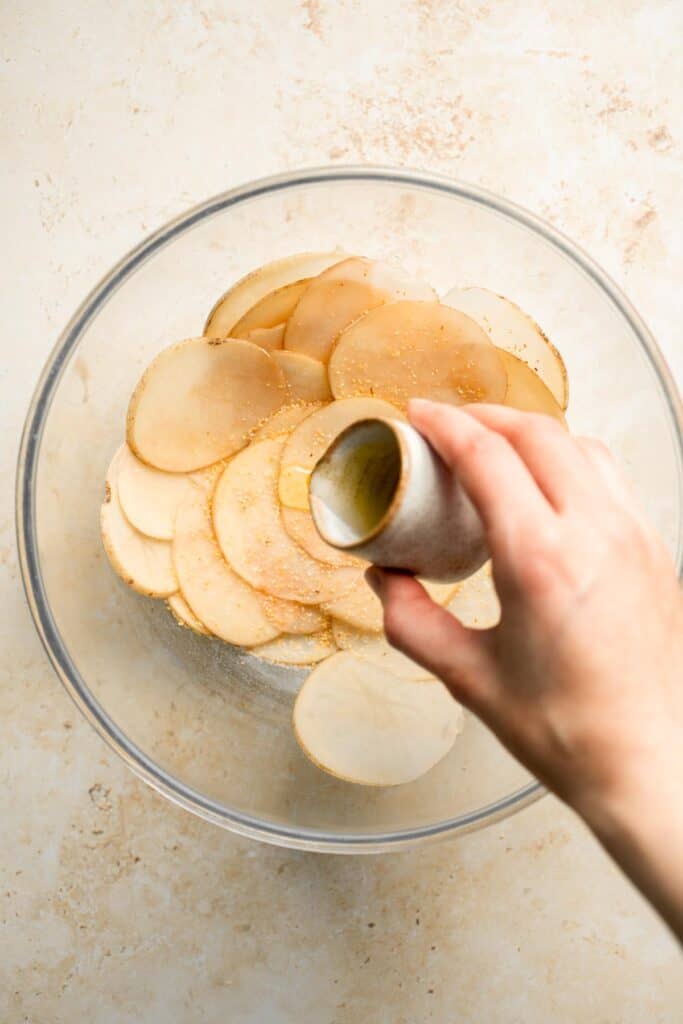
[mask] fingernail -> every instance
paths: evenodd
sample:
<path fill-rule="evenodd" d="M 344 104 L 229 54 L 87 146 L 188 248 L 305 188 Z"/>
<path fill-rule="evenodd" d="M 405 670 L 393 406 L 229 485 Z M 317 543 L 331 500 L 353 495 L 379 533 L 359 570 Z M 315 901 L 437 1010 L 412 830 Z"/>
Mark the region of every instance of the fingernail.
<path fill-rule="evenodd" d="M 370 566 L 365 572 L 365 577 L 366 581 L 370 587 L 377 596 L 381 596 L 382 582 L 382 572 L 377 566 Z"/>

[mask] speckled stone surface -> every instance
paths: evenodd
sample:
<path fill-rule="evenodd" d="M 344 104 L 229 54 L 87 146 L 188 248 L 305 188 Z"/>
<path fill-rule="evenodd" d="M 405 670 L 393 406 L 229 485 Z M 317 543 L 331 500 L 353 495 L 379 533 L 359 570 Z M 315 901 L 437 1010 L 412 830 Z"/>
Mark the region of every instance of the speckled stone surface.
<path fill-rule="evenodd" d="M 0 805 L 0 1019 L 4 1022 L 254 1022 L 258 1024 L 423 1024 L 669 1023 L 683 1018 L 683 969 L 675 943 L 572 815 L 551 798 L 496 828 L 454 842 L 391 857 L 325 858 L 255 845 L 191 818 L 136 781 L 80 718 L 46 663 L 22 597 L 13 537 L 12 482 L 19 430 L 35 380 L 58 332 L 84 294 L 120 256 L 150 230 L 207 195 L 255 177 L 300 165 L 366 161 L 419 166 L 475 181 L 544 215 L 589 250 L 621 284 L 654 330 L 680 382 L 683 378 L 682 193 L 683 6 L 676 0 L 593 2 L 498 0 L 345 0 L 118 3 L 46 0 L 36 5 L 7 0 L 0 11 L 0 128 L 3 238 L 0 562 L 1 566 Z"/>

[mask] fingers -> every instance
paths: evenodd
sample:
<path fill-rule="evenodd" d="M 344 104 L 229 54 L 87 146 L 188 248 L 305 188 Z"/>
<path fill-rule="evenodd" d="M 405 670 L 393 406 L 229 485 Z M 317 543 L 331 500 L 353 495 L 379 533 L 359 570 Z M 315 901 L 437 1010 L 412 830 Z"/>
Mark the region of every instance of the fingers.
<path fill-rule="evenodd" d="M 574 505 L 595 503 L 595 474 L 593 464 L 589 468 L 578 443 L 559 422 L 546 415 L 524 412 L 499 405 L 480 404 L 467 406 L 467 413 L 483 425 L 501 434 L 517 452 L 547 499 L 559 513 Z"/>
<path fill-rule="evenodd" d="M 584 456 L 594 468 L 616 501 L 633 511 L 638 511 L 636 497 L 629 482 L 626 478 L 617 462 L 607 447 L 595 438 L 580 437 L 575 440 Z"/>
<path fill-rule="evenodd" d="M 476 711 L 487 705 L 493 677 L 489 667 L 488 640 L 486 631 L 467 630 L 447 611 L 434 603 L 419 582 L 412 576 L 373 567 L 366 572 L 366 579 L 383 603 L 385 632 L 390 643 L 443 680 L 457 700 Z"/>
<path fill-rule="evenodd" d="M 520 456 L 502 435 L 462 410 L 448 405 L 413 399 L 409 405 L 410 419 L 457 475 L 482 518 L 493 557 L 511 547 L 519 534 L 543 525 L 552 515 L 552 509 Z M 500 553 L 495 549 L 500 539 Z"/>

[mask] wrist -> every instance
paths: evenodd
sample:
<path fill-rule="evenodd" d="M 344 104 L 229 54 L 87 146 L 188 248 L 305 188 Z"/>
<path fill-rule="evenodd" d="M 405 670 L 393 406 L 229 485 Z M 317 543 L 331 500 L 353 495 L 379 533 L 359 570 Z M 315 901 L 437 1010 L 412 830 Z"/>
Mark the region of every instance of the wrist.
<path fill-rule="evenodd" d="M 680 812 L 683 799 L 683 730 L 671 727 L 659 732 L 656 742 L 649 746 L 644 744 L 636 752 L 632 749 L 615 759 L 615 767 L 604 775 L 599 782 L 585 787 L 575 794 L 571 802 L 574 808 L 600 839 L 621 835 L 635 836 L 643 827 L 652 827 L 655 821 L 665 820 L 669 812 Z"/>

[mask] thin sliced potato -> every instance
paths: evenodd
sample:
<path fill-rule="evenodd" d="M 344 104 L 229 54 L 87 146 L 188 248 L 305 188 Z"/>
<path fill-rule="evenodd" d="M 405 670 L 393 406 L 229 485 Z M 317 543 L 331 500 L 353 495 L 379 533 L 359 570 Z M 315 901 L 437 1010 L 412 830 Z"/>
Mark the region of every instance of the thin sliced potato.
<path fill-rule="evenodd" d="M 302 420 L 292 432 L 283 450 L 280 470 L 279 491 L 280 499 L 285 506 L 292 507 L 288 498 L 289 484 L 310 474 L 322 455 L 334 439 L 351 424 L 359 420 L 372 417 L 391 417 L 403 419 L 403 414 L 388 402 L 378 399 L 364 397 L 333 402 L 321 408 Z M 301 505 L 298 501 L 293 507 L 308 508 L 308 499 Z"/>
<path fill-rule="evenodd" d="M 316 634 L 304 636 L 283 635 L 268 643 L 251 649 L 249 653 L 264 660 L 280 664 L 298 666 L 311 665 L 323 660 L 336 652 L 336 647 L 328 631 Z"/>
<path fill-rule="evenodd" d="M 362 398 L 333 402 L 319 409 L 304 419 L 292 432 L 283 450 L 278 485 L 279 498 L 282 505 L 282 519 L 288 533 L 311 557 L 331 565 L 341 567 L 361 564 L 358 559 L 327 544 L 320 536 L 313 522 L 308 505 L 308 480 L 315 465 L 331 442 L 352 423 L 368 417 L 388 417 L 403 418 L 403 414 L 393 406 L 377 399 Z"/>
<path fill-rule="evenodd" d="M 252 430 L 281 407 L 287 395 L 287 387 L 280 370 L 264 350 L 250 342 L 232 339 L 217 341 L 200 338 L 185 341 L 165 349 L 153 360 L 133 393 L 128 411 L 126 440 L 136 456 L 153 467 L 171 472 L 190 472 L 217 462 L 244 447 Z"/>
<path fill-rule="evenodd" d="M 433 674 L 391 646 L 382 634 L 365 632 L 354 628 L 340 621 L 334 620 L 332 626 L 332 633 L 338 649 L 352 651 L 357 657 L 367 661 L 394 675 L 413 680 L 434 678 Z"/>
<path fill-rule="evenodd" d="M 178 512 L 173 547 L 173 559 L 182 595 L 196 616 L 210 632 L 229 643 L 249 647 L 268 642 L 280 633 L 263 612 L 259 595 L 229 567 L 218 546 L 213 532 L 207 495 L 198 490 L 188 496 Z"/>
<path fill-rule="evenodd" d="M 267 440 L 289 434 L 299 423 L 313 412 L 320 408 L 320 403 L 297 403 L 284 406 L 260 425 L 252 437 L 253 441 Z"/>
<path fill-rule="evenodd" d="M 407 783 L 421 777 L 449 752 L 463 726 L 463 711 L 440 681 L 405 679 L 348 652 L 341 652 L 327 659 L 312 671 L 299 692 L 294 706 L 293 723 L 295 735 L 304 753 L 318 767 L 342 780 L 366 785 L 389 786 Z"/>
<path fill-rule="evenodd" d="M 440 605 L 445 606 L 455 593 L 458 586 L 458 582 L 438 582 L 422 579 L 418 579 L 434 602 Z"/>
<path fill-rule="evenodd" d="M 568 402 L 568 378 L 566 368 L 560 353 L 551 343 L 537 323 L 512 301 L 484 288 L 477 287 L 453 288 L 441 301 L 461 311 L 476 321 L 487 334 L 495 346 L 509 352 L 530 366 L 546 385 L 561 408 L 566 410 Z"/>
<path fill-rule="evenodd" d="M 117 575 L 135 591 L 150 597 L 168 597 L 178 591 L 178 581 L 174 570 L 170 542 L 147 537 L 134 528 L 123 513 L 118 496 L 118 476 L 125 454 L 125 446 L 121 446 L 115 454 L 108 469 L 105 486 L 105 498 L 100 511 L 100 527 L 104 548 L 110 563 Z"/>
<path fill-rule="evenodd" d="M 180 473 L 170 473 L 155 469 L 143 463 L 133 454 L 127 444 L 121 450 L 118 480 L 118 497 L 124 513 L 131 524 L 147 536 L 163 540 L 172 540 L 175 518 L 179 507 L 188 493 L 198 486 L 197 481 L 193 475 Z"/>
<path fill-rule="evenodd" d="M 350 589 L 359 577 L 359 571 L 351 568 L 336 569 L 311 559 L 290 537 L 282 524 L 277 497 L 277 479 L 284 438 L 275 438 L 253 444 L 230 461 L 217 484 L 213 498 L 213 522 L 218 543 L 231 567 L 245 580 L 258 589 L 278 597 L 306 604 L 317 604 L 339 597 Z"/>
<path fill-rule="evenodd" d="M 279 324 L 275 326 L 264 328 L 256 328 L 248 332 L 245 339 L 262 348 L 267 352 L 271 352 L 282 349 L 283 345 L 285 324 Z"/>
<path fill-rule="evenodd" d="M 329 384 L 326 366 L 321 362 L 298 353 L 283 350 L 272 353 L 272 357 L 282 372 L 288 384 L 292 401 L 296 402 L 301 401 L 308 403 L 317 402 L 329 402 L 332 397 Z"/>
<path fill-rule="evenodd" d="M 240 279 L 218 300 L 209 314 L 203 332 L 205 336 L 212 338 L 225 338 L 229 336 L 232 327 L 236 325 L 255 304 L 277 289 L 305 278 L 315 277 L 332 265 L 345 258 L 343 253 L 301 253 L 279 259 L 261 266 Z"/>
<path fill-rule="evenodd" d="M 189 628 L 196 633 L 207 636 L 211 635 L 209 631 L 205 626 L 194 614 L 180 592 L 179 592 L 168 598 L 167 603 L 168 607 L 176 621 L 180 626 Z"/>
<path fill-rule="evenodd" d="M 411 397 L 419 397 L 459 405 L 471 402 L 503 402 L 506 393 L 507 376 L 500 356 L 484 332 L 471 318 L 447 306 L 434 302 L 401 301 L 389 303 L 372 310 L 341 334 L 332 353 L 329 364 L 330 387 L 336 399 L 368 395 L 384 399 L 403 409 Z"/>
<path fill-rule="evenodd" d="M 274 597 L 253 589 L 253 594 L 257 598 L 264 616 L 277 628 L 278 633 L 305 635 L 321 631 L 326 625 L 329 619 L 316 607 Z M 197 487 L 202 488 L 208 502 L 210 502 L 215 483 L 223 468 L 222 463 L 191 475 Z M 214 543 L 213 527 L 211 527 Z M 181 595 L 175 595 L 181 599 Z"/>
<path fill-rule="evenodd" d="M 337 263 L 317 276 L 305 290 L 287 322 L 284 345 L 286 349 L 299 352 L 324 362 L 328 359 L 336 338 L 347 326 L 370 310 L 387 302 L 405 299 L 436 301 L 436 295 L 431 286 L 410 277 L 402 268 L 360 257 L 352 257 Z"/>
<path fill-rule="evenodd" d="M 293 601 L 275 597 L 269 594 L 258 592 L 262 609 L 267 618 L 284 634 L 308 635 L 320 632 L 326 625 L 328 621 L 326 616 L 315 605 L 306 605 Z"/>
<path fill-rule="evenodd" d="M 492 576 L 491 563 L 487 562 L 474 574 L 458 584 L 456 591 L 447 604 L 447 609 L 465 626 L 477 629 L 487 629 L 497 625 L 500 620 L 501 609 Z"/>
<path fill-rule="evenodd" d="M 248 338 L 250 333 L 255 329 L 271 328 L 277 325 L 285 325 L 303 293 L 312 279 L 308 277 L 287 284 L 269 293 L 252 306 L 230 331 L 230 336 L 240 338 Z"/>
<path fill-rule="evenodd" d="M 566 426 L 566 421 L 562 410 L 548 388 L 534 370 L 519 358 L 506 351 L 501 349 L 500 355 L 505 365 L 508 376 L 508 387 L 504 405 L 523 411 L 541 413 L 553 417 Z"/>
<path fill-rule="evenodd" d="M 381 602 L 366 582 L 365 577 L 361 576 L 347 593 L 336 599 L 325 603 L 322 607 L 324 612 L 332 617 L 360 630 L 377 634 L 383 630 L 383 611 Z"/>
<path fill-rule="evenodd" d="M 372 633 L 380 633 L 383 628 L 383 611 L 381 603 L 362 575 L 352 589 L 337 599 L 322 604 L 322 610 L 327 614 L 359 630 Z M 445 583 L 420 580 L 430 596 L 437 604 L 446 605 L 458 587 L 458 583 Z"/>

